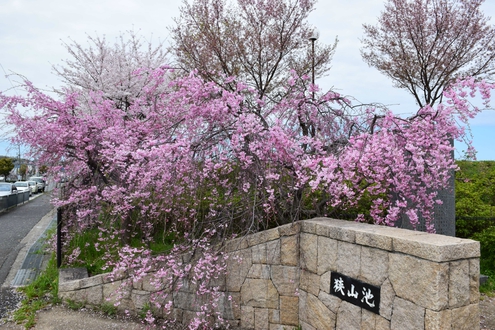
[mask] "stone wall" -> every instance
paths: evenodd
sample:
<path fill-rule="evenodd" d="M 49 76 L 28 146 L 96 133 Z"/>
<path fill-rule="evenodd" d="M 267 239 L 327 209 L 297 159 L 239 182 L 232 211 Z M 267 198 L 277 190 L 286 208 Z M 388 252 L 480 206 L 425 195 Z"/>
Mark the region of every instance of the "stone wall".
<path fill-rule="evenodd" d="M 443 329 L 479 329 L 479 243 L 474 241 L 401 229 L 323 218 L 318 218 L 280 227 L 228 242 L 225 250 L 229 253 L 228 275 L 217 283 L 223 291 L 218 309 L 221 314 L 232 326 L 250 329 L 289 330 L 301 325 L 304 330 L 322 329 L 398 329 L 402 330 Z M 94 304 L 102 304 L 122 282 L 107 280 L 105 274 L 85 279 L 61 282 L 59 286 L 59 297 Z M 155 288 L 145 280 L 128 286 L 119 308 L 139 311 L 146 304 Z M 185 322 L 197 313 L 194 302 L 199 299 L 190 285 L 186 284 L 174 296 L 174 317 Z M 332 273 L 355 281 L 350 283 L 362 283 L 362 293 L 349 286 L 344 289 L 331 282 Z M 374 304 L 379 299 L 376 312 L 360 307 L 351 299 L 341 299 L 340 292 L 348 297 L 355 293 L 355 302 Z M 365 296 L 365 286 L 379 288 L 379 297 Z"/>

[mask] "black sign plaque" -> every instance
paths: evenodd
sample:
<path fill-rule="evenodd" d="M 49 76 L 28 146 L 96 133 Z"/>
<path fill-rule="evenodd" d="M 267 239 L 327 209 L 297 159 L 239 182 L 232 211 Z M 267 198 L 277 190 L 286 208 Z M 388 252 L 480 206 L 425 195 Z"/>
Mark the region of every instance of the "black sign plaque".
<path fill-rule="evenodd" d="M 335 296 L 339 297 L 341 299 L 360 307 L 368 310 L 377 314 L 379 314 L 380 297 L 380 288 L 357 280 L 336 272 L 332 272 L 331 276 L 330 293 Z"/>

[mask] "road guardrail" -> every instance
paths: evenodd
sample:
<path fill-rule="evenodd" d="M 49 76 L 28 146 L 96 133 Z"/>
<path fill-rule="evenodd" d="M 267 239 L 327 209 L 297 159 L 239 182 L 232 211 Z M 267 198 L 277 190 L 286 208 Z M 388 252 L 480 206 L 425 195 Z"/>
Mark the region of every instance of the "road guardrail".
<path fill-rule="evenodd" d="M 2 212 L 8 209 L 16 206 L 20 204 L 24 204 L 25 202 L 29 201 L 29 193 L 27 190 L 26 192 L 22 192 L 5 196 L 0 196 L 0 212 Z"/>

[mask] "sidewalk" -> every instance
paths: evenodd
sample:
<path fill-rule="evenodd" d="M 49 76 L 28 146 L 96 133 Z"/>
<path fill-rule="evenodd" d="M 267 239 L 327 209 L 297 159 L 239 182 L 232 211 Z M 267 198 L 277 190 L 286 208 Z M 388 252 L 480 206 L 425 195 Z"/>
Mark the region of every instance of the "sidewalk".
<path fill-rule="evenodd" d="M 37 275 L 43 266 L 42 261 L 43 255 L 36 252 L 44 242 L 45 234 L 50 225 L 55 225 L 57 221 L 53 218 L 56 216 L 56 210 L 54 209 L 41 218 L 41 219 L 22 240 L 20 243 L 24 246 L 19 252 L 2 287 L 12 287 L 25 285 L 30 278 Z M 29 204 L 34 198 L 28 202 Z M 35 198 L 42 196 L 38 195 Z M 22 273 L 24 273 L 24 279 L 22 274 Z M 14 279 L 16 284 L 14 286 Z"/>
<path fill-rule="evenodd" d="M 140 323 L 120 316 L 113 318 L 107 316 L 101 313 L 87 309 L 83 309 L 75 311 L 61 305 L 47 307 L 37 313 L 35 330 L 95 330 L 114 329 L 131 330 L 146 329 L 146 327 Z M 47 256 L 41 253 L 46 237 L 47 230 L 56 225 L 56 210 L 52 210 L 39 221 L 22 241 L 25 245 L 25 248 L 21 249 L 2 287 L 11 287 L 13 288 L 25 285 L 35 278 L 42 270 L 46 266 Z M 18 325 L 3 318 L 0 322 L 0 329 L 13 329 L 18 330 L 25 329 L 23 325 Z"/>

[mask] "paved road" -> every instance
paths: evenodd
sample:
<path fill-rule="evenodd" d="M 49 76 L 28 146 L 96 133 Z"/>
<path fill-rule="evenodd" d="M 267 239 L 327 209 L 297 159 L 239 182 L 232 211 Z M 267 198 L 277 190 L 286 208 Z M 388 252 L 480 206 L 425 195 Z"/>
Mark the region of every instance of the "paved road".
<path fill-rule="evenodd" d="M 0 282 L 1 286 L 0 293 L 0 318 L 4 317 L 6 312 L 11 309 L 12 305 L 15 305 L 17 298 L 13 293 L 7 280 L 12 267 L 21 250 L 26 248 L 26 244 L 32 244 L 34 240 L 26 240 L 24 239 L 40 221 L 40 220 L 54 208 L 49 202 L 50 198 L 50 193 L 45 193 L 26 203 L 6 212 L 0 213 Z"/>

